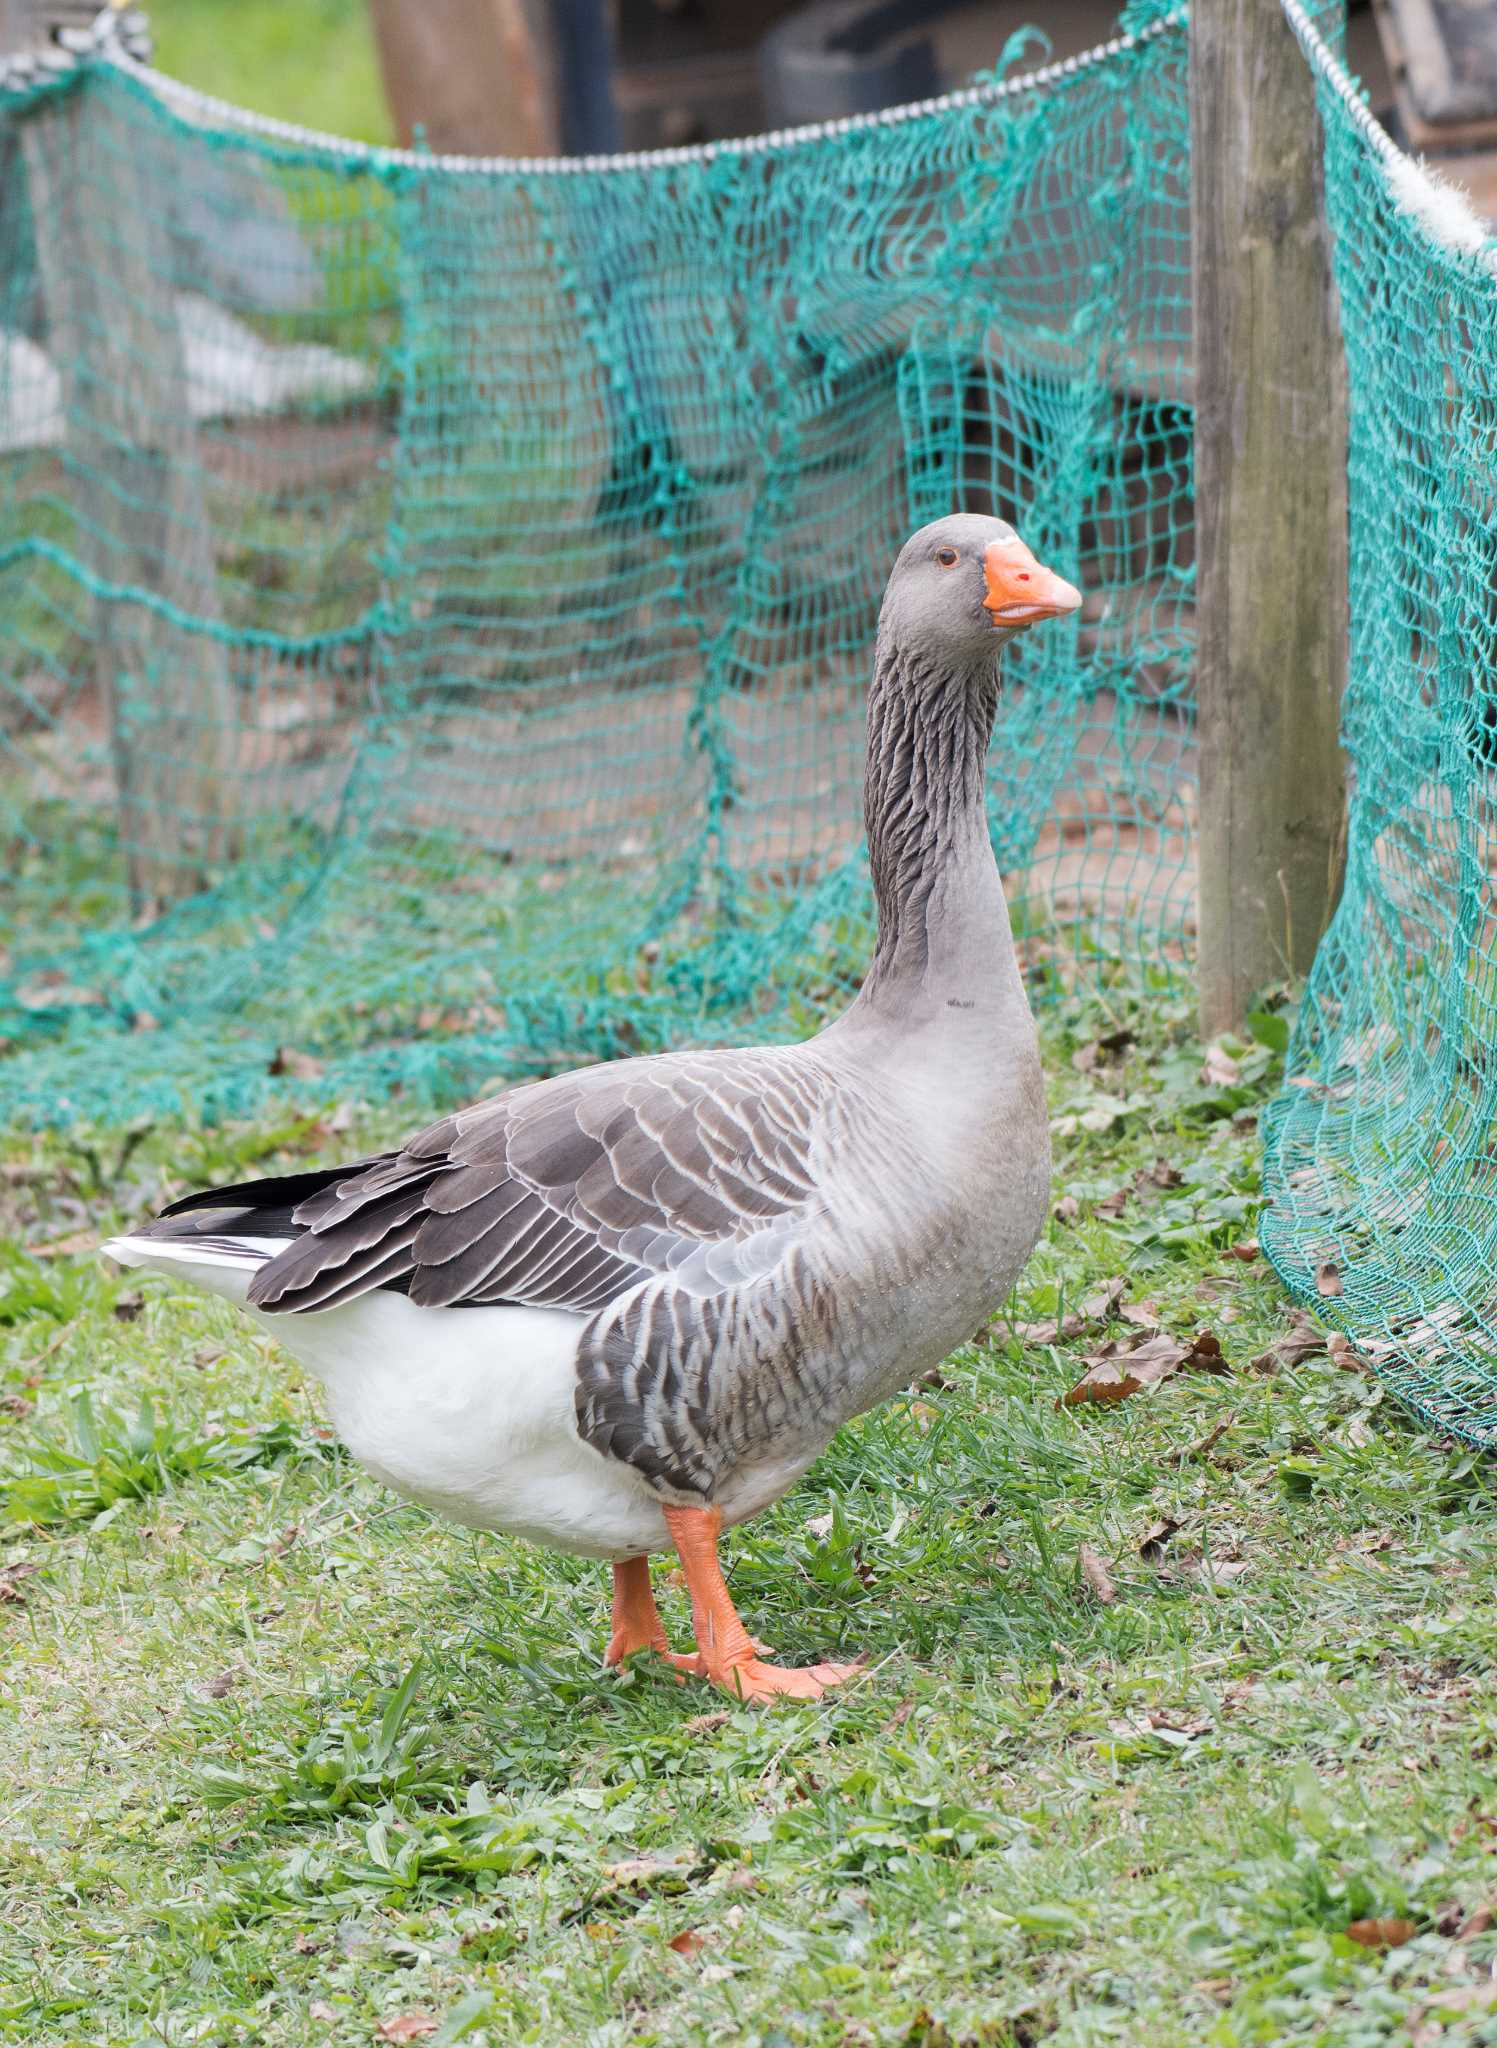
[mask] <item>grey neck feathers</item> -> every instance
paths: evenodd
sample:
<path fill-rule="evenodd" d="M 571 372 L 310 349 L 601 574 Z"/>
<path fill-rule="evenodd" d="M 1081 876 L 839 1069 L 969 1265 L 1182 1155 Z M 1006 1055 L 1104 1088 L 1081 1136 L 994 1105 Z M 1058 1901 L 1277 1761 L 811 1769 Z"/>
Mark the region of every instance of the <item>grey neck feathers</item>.
<path fill-rule="evenodd" d="M 1007 913 L 991 849 L 985 806 L 985 763 L 999 696 L 997 666 L 949 671 L 880 638 L 869 702 L 865 816 L 878 919 L 877 945 L 863 995 L 871 1007 L 909 1006 L 923 995 L 954 1009 L 989 1006 L 1018 987 Z"/>

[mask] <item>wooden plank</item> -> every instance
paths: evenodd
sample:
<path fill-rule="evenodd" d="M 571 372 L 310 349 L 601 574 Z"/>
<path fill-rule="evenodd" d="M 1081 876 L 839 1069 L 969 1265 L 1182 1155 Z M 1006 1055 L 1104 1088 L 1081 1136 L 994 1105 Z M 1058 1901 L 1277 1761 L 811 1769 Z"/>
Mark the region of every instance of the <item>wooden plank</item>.
<path fill-rule="evenodd" d="M 388 103 L 403 144 L 411 144 L 418 126 L 433 152 L 530 156 L 554 154 L 558 147 L 554 50 L 543 0 L 369 0 Z"/>
<path fill-rule="evenodd" d="M 1190 59 L 1196 368 L 1195 488 L 1199 627 L 1197 682 L 1200 738 L 1199 981 L 1202 1026 L 1209 1036 L 1240 1025 L 1253 996 L 1271 982 L 1308 969 L 1339 891 L 1345 794 L 1337 729 L 1346 658 L 1345 371 L 1330 277 L 1321 185 L 1321 137 L 1309 72 L 1275 0 L 1194 0 Z"/>

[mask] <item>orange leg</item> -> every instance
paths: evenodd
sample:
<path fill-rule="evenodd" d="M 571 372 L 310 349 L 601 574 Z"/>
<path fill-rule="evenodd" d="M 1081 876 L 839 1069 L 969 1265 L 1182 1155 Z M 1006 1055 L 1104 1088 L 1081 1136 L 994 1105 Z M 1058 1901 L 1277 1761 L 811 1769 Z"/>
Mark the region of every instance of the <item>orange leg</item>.
<path fill-rule="evenodd" d="M 642 1555 L 613 1565 L 614 1588 L 611 1638 L 605 1656 L 605 1666 L 617 1666 L 628 1656 L 641 1649 L 653 1649 L 684 1675 L 705 1676 L 705 1667 L 701 1655 L 672 1653 L 654 1601 L 648 1559 Z"/>
<path fill-rule="evenodd" d="M 663 1510 L 670 1533 L 680 1555 L 692 1604 L 697 1640 L 706 1675 L 723 1690 L 744 1701 L 763 1701 L 780 1694 L 803 1699 L 818 1699 L 826 1689 L 860 1674 L 863 1665 L 820 1664 L 795 1670 L 764 1661 L 735 1610 L 721 1571 L 717 1552 L 723 1513 L 716 1507 L 702 1509 L 665 1506 Z"/>

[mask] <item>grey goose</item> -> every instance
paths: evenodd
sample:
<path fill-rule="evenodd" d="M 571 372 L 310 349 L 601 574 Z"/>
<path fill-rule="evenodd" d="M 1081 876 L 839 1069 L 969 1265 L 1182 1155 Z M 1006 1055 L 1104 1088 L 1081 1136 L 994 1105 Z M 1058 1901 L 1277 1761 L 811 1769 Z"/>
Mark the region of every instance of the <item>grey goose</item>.
<path fill-rule="evenodd" d="M 1005 642 L 1081 602 L 999 519 L 956 514 L 918 530 L 898 555 L 881 608 L 867 718 L 865 821 L 877 912 L 876 948 L 860 991 L 846 1011 L 805 1043 L 636 1057 L 522 1084 L 440 1119 L 396 1151 L 346 1165 L 193 1194 L 104 1250 L 237 1301 L 324 1383 L 331 1421 L 355 1458 L 399 1493 L 459 1522 L 613 1562 L 614 1608 L 608 1664 L 648 1648 L 741 1698 L 816 1697 L 860 1666 L 771 1664 L 738 1618 L 718 1564 L 719 1534 L 785 1495 L 842 1425 L 936 1365 L 1002 1303 L 1036 1242 L 1048 1207 L 1050 1155 L 1042 1070 L 987 824 L 984 774 Z M 692 1602 L 697 1650 L 673 1656 L 650 1591 L 649 1553 L 678 1551 Z"/>

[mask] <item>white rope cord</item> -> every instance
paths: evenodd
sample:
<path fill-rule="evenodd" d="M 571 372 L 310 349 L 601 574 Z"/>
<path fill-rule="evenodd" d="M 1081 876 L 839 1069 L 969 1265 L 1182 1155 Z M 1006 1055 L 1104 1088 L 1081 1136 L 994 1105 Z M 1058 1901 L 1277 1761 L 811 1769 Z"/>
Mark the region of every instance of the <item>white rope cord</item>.
<path fill-rule="evenodd" d="M 106 12 L 95 26 L 92 53 L 149 89 L 153 94 L 206 125 L 227 126 L 301 149 L 332 153 L 344 160 L 362 160 L 374 168 L 407 166 L 463 173 L 564 174 L 648 169 L 709 162 L 722 155 L 773 152 L 870 129 L 893 127 L 939 113 L 994 103 L 1061 83 L 1186 25 L 1187 9 L 1181 4 L 1135 33 L 1123 33 L 1080 54 L 1007 79 L 884 110 L 727 141 L 640 152 L 577 157 L 487 157 L 441 154 L 359 143 L 247 110 L 176 80 L 132 56 L 109 27 L 113 17 Z"/>
<path fill-rule="evenodd" d="M 1497 248 L 1490 228 L 1477 214 L 1463 189 L 1402 149 L 1389 136 L 1370 111 L 1362 88 L 1321 35 L 1301 0 L 1280 0 L 1281 8 L 1313 72 L 1335 94 L 1365 142 L 1382 163 L 1399 212 L 1416 220 L 1439 247 L 1476 260 L 1487 270 L 1497 270 Z"/>
<path fill-rule="evenodd" d="M 1333 90 L 1370 146 L 1387 162 L 1400 158 L 1409 161 L 1371 113 L 1362 90 L 1337 55 L 1324 40 L 1300 0 L 1280 0 L 1281 8 L 1310 66 Z"/>

